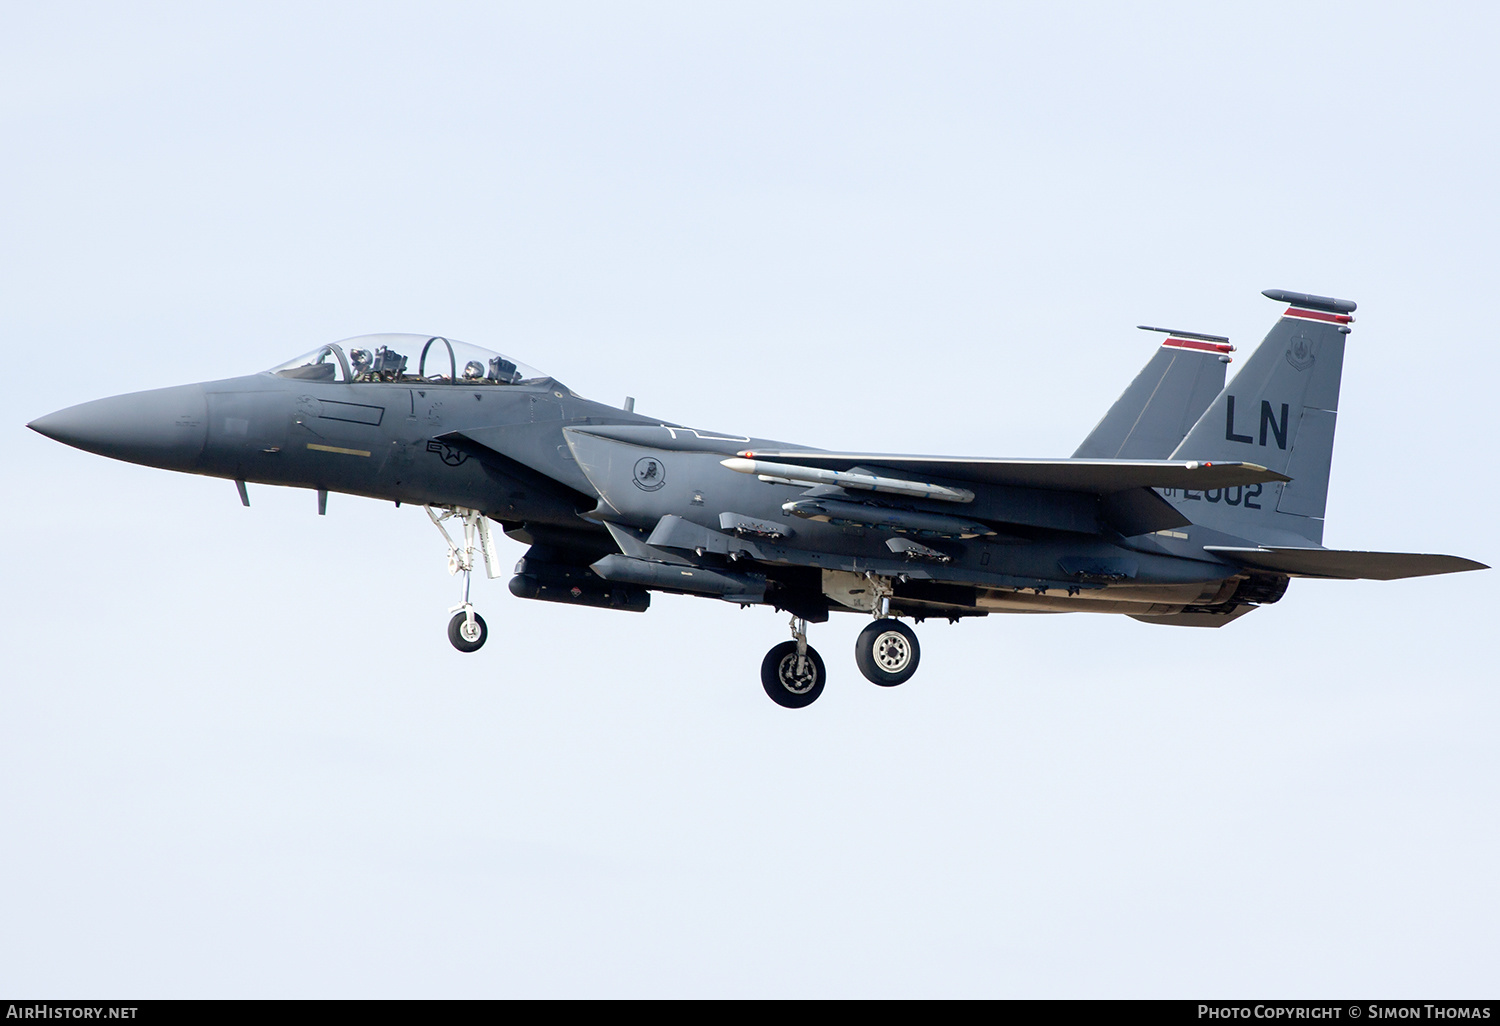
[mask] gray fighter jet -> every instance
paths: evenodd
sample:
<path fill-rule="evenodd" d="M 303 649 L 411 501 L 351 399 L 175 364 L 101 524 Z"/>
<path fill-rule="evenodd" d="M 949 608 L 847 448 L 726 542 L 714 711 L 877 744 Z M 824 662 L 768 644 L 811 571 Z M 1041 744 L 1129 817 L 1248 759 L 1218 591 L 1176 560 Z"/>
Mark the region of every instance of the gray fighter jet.
<path fill-rule="evenodd" d="M 364 336 L 329 345 L 261 374 L 100 399 L 44 416 L 28 426 L 58 441 L 120 460 L 234 480 L 246 506 L 248 482 L 316 489 L 320 515 L 331 491 L 422 505 L 447 541 L 450 571 L 463 575 L 463 600 L 450 611 L 449 641 L 462 652 L 480 649 L 488 629 L 470 601 L 470 574 L 481 557 L 490 578 L 501 574 L 492 523 L 527 547 L 509 582 L 518 597 L 641 612 L 655 590 L 773 608 L 790 614 L 792 639 L 772 648 L 761 665 L 763 689 L 784 708 L 807 707 L 825 688 L 825 662 L 807 642 L 807 627 L 838 611 L 870 616 L 854 652 L 862 674 L 879 686 L 901 685 L 917 670 L 921 649 L 907 622 L 1005 613 L 1110 612 L 1161 625 L 1219 627 L 1282 598 L 1292 577 L 1383 580 L 1486 568 L 1455 556 L 1334 550 L 1321 545 L 1344 348 L 1354 302 L 1270 289 L 1263 294 L 1289 307 L 1227 388 L 1224 371 L 1233 348 L 1223 336 L 1149 328 L 1167 335 L 1149 363 L 1070 459 L 1000 459 L 829 451 L 685 427 L 583 399 L 556 380 L 507 357 L 445 338 L 420 335 Z"/>

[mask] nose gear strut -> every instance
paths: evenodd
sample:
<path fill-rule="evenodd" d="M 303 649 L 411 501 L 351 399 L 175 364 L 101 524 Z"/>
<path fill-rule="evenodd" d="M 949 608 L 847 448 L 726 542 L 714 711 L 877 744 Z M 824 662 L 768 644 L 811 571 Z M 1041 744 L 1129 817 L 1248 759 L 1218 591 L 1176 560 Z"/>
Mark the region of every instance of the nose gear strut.
<path fill-rule="evenodd" d="M 448 548 L 448 564 L 449 574 L 463 574 L 462 602 L 448 611 L 453 615 L 448 626 L 448 638 L 455 648 L 463 653 L 477 651 L 487 639 L 487 626 L 470 602 L 470 587 L 476 547 L 481 550 L 488 578 L 497 577 L 497 564 L 489 520 L 480 511 L 462 507 L 442 507 L 441 515 L 431 505 L 424 505 L 427 514 L 443 536 Z M 443 521 L 456 518 L 463 522 L 463 545 L 457 544 L 443 525 Z"/>

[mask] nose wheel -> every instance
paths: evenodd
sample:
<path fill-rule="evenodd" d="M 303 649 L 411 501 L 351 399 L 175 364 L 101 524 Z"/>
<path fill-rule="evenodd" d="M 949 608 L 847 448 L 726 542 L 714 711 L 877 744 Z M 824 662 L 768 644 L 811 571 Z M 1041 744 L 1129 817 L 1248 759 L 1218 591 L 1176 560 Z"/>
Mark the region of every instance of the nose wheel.
<path fill-rule="evenodd" d="M 920 649 L 915 633 L 908 627 L 896 619 L 886 618 L 877 620 L 866 627 L 857 638 L 855 652 L 856 664 L 867 679 L 880 686 L 891 687 L 906 682 L 916 671 L 920 658 Z"/>
<path fill-rule="evenodd" d="M 763 688 L 771 699 L 783 708 L 803 708 L 813 703 L 822 693 L 826 680 L 826 670 L 820 655 L 806 642 L 806 621 L 795 617 L 792 621 L 793 640 L 783 642 L 773 647 L 764 658 L 761 669 Z"/>
<path fill-rule="evenodd" d="M 451 643 L 458 651 L 466 653 L 476 651 L 483 646 L 487 638 L 487 627 L 482 617 L 471 608 L 455 613 L 448 625 L 448 636 Z"/>

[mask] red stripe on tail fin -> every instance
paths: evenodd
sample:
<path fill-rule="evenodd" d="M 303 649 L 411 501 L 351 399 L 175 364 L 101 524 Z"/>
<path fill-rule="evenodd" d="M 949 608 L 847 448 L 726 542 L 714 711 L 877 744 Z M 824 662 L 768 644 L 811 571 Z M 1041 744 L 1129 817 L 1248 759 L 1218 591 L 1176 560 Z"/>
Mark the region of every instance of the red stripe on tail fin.
<path fill-rule="evenodd" d="M 1341 324 L 1347 324 L 1353 321 L 1353 317 L 1347 314 L 1321 311 L 1294 307 L 1289 308 L 1283 315 L 1285 317 L 1319 321 L 1328 323 Z"/>

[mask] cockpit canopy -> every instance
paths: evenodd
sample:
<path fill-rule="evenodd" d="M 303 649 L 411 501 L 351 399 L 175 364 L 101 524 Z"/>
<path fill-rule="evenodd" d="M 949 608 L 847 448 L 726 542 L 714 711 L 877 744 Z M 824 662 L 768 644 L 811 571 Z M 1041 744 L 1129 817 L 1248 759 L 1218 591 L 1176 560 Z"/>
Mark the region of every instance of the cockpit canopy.
<path fill-rule="evenodd" d="M 481 347 L 443 337 L 409 333 L 389 333 L 358 336 L 324 346 L 271 369 L 270 373 L 287 378 L 331 382 L 374 382 L 475 385 L 511 385 L 548 379 L 546 375 L 529 366 Z"/>

